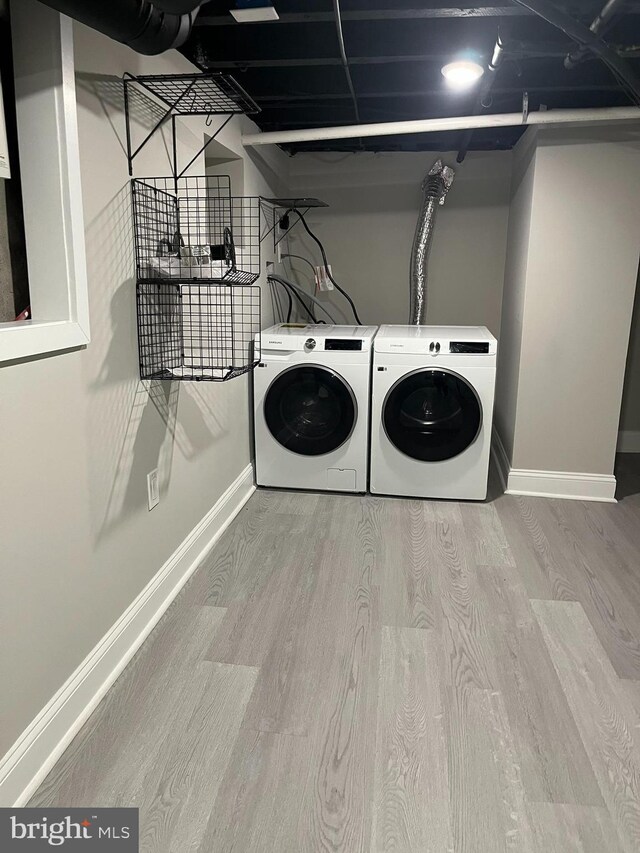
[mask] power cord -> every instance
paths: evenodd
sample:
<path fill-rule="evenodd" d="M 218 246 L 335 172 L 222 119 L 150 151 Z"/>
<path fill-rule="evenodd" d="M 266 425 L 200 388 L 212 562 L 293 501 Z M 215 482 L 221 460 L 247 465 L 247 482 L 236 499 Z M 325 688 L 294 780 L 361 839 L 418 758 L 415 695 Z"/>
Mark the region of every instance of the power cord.
<path fill-rule="evenodd" d="M 281 322 L 289 322 L 290 320 L 292 309 L 292 299 L 291 294 L 285 291 L 289 302 L 287 315 L 285 319 L 285 313 L 283 309 L 280 293 L 279 289 L 273 286 L 277 283 L 272 281 L 267 276 L 267 281 L 271 287 L 272 301 L 274 309 L 274 317 L 277 316 Z"/>
<path fill-rule="evenodd" d="M 286 320 L 287 323 L 290 323 L 291 321 L 293 306 L 293 298 L 291 292 L 288 288 L 284 288 L 285 293 L 288 299 L 288 306 Z M 271 282 L 276 283 L 274 279 L 269 279 Z"/>
<path fill-rule="evenodd" d="M 288 212 L 295 212 L 298 216 L 304 228 L 308 234 L 316 243 L 320 249 L 324 265 L 327 275 L 337 290 L 346 298 L 350 305 L 357 324 L 363 325 L 358 315 L 355 304 L 350 296 L 337 282 L 330 271 L 326 253 L 323 245 L 319 238 L 312 232 L 308 225 L 304 216 L 301 211 L 295 208 L 291 208 Z"/>
<path fill-rule="evenodd" d="M 296 298 L 313 323 L 317 325 L 318 321 L 298 292 L 293 288 L 285 280 L 269 275 L 268 280 L 278 283 L 283 287 L 288 295 L 289 301 L 289 307 L 287 319 L 287 323 L 291 320 L 292 299 L 292 295 Z"/>
<path fill-rule="evenodd" d="M 296 288 L 307 298 L 317 305 L 329 318 L 332 324 L 335 325 L 336 321 L 327 310 L 321 301 L 316 298 L 312 295 L 307 293 L 292 282 L 287 280 L 289 286 Z M 305 262 L 310 267 L 315 280 L 316 269 L 312 262 L 307 258 L 301 255 L 289 253 L 285 253 L 280 257 L 289 259 L 289 265 L 291 268 L 293 274 L 294 270 L 290 259 L 294 258 Z M 324 323 L 324 320 L 318 320 L 317 323 Z"/>
<path fill-rule="evenodd" d="M 321 301 L 304 290 L 298 285 L 276 273 L 271 273 L 270 277 L 297 292 L 306 300 L 308 300 L 318 307 L 328 318 L 332 325 L 338 325 L 336 320 Z M 318 320 L 319 324 L 325 321 Z"/>
<path fill-rule="evenodd" d="M 298 259 L 303 261 L 311 267 L 312 272 L 314 276 L 315 281 L 315 267 L 312 262 L 308 259 L 301 255 L 289 253 L 285 253 L 280 256 L 283 258 L 289 258 L 289 259 L 293 258 Z"/>

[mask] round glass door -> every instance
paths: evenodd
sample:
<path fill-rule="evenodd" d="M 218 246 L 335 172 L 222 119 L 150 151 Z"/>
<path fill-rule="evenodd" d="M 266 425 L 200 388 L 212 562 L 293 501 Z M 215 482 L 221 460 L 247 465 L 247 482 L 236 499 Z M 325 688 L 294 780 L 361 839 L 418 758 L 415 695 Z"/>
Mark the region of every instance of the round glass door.
<path fill-rule="evenodd" d="M 282 446 L 295 453 L 307 456 L 321 455 L 337 449 L 348 439 L 354 427 L 356 419 L 356 405 L 353 392 L 344 379 L 328 369 L 313 365 L 304 365 L 286 370 L 277 377 L 268 389 L 264 404 L 265 420 L 272 435 Z"/>
<path fill-rule="evenodd" d="M 436 462 L 450 459 L 460 454 L 474 442 L 480 430 L 482 419 L 481 404 L 474 389 L 464 378 L 452 372 L 441 369 L 417 370 L 399 380 L 388 392 L 383 408 L 383 425 L 389 439 L 396 448 L 409 457 L 422 461 Z"/>

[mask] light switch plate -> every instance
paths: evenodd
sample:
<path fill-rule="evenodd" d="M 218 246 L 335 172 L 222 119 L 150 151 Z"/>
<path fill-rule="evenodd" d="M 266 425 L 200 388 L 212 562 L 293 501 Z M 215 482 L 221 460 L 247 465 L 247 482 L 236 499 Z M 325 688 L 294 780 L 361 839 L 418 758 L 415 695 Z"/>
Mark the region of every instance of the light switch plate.
<path fill-rule="evenodd" d="M 149 511 L 158 505 L 160 499 L 159 492 L 159 487 L 158 470 L 157 468 L 148 473 L 147 477 L 148 505 Z"/>

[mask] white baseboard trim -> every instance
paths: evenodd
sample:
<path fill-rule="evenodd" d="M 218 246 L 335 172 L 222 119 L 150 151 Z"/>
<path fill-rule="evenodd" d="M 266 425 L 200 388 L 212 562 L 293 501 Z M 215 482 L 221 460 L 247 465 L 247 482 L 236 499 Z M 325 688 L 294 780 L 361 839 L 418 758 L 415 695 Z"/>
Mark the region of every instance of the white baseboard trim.
<path fill-rule="evenodd" d="M 617 452 L 628 453 L 640 453 L 640 430 L 621 430 L 618 434 Z"/>
<path fill-rule="evenodd" d="M 112 627 L 32 722 L 0 762 L 0 806 L 18 807 L 26 804 L 66 748 L 142 644 L 206 554 L 255 491 L 253 467 L 248 465 L 180 545 Z"/>
<path fill-rule="evenodd" d="M 506 493 L 520 495 L 575 500 L 607 502 L 615 502 L 616 480 L 615 476 L 586 473 L 547 471 L 511 468 L 509 459 L 499 434 L 494 429 L 492 447 L 502 485 Z"/>
<path fill-rule="evenodd" d="M 586 501 L 594 501 L 615 503 L 616 479 L 614 475 L 601 475 L 588 473 L 568 472 L 541 471 L 522 469 L 511 469 L 508 475 L 506 493 L 512 494 Z"/>

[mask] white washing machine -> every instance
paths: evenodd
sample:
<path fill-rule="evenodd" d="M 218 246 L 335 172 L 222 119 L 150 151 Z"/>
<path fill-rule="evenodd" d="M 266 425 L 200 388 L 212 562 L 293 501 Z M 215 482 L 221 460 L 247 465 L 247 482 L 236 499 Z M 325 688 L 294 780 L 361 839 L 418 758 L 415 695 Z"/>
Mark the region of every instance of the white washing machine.
<path fill-rule="evenodd" d="M 374 344 L 372 391 L 372 415 L 370 471 L 371 492 L 390 495 L 471 500 L 486 499 L 497 357 L 497 341 L 485 327 L 403 326 L 380 326 Z"/>
<path fill-rule="evenodd" d="M 376 327 L 325 325 L 279 324 L 261 332 L 261 361 L 253 372 L 254 395 L 254 429 L 257 485 L 263 486 L 332 491 L 366 492 L 367 480 L 371 353 Z"/>

